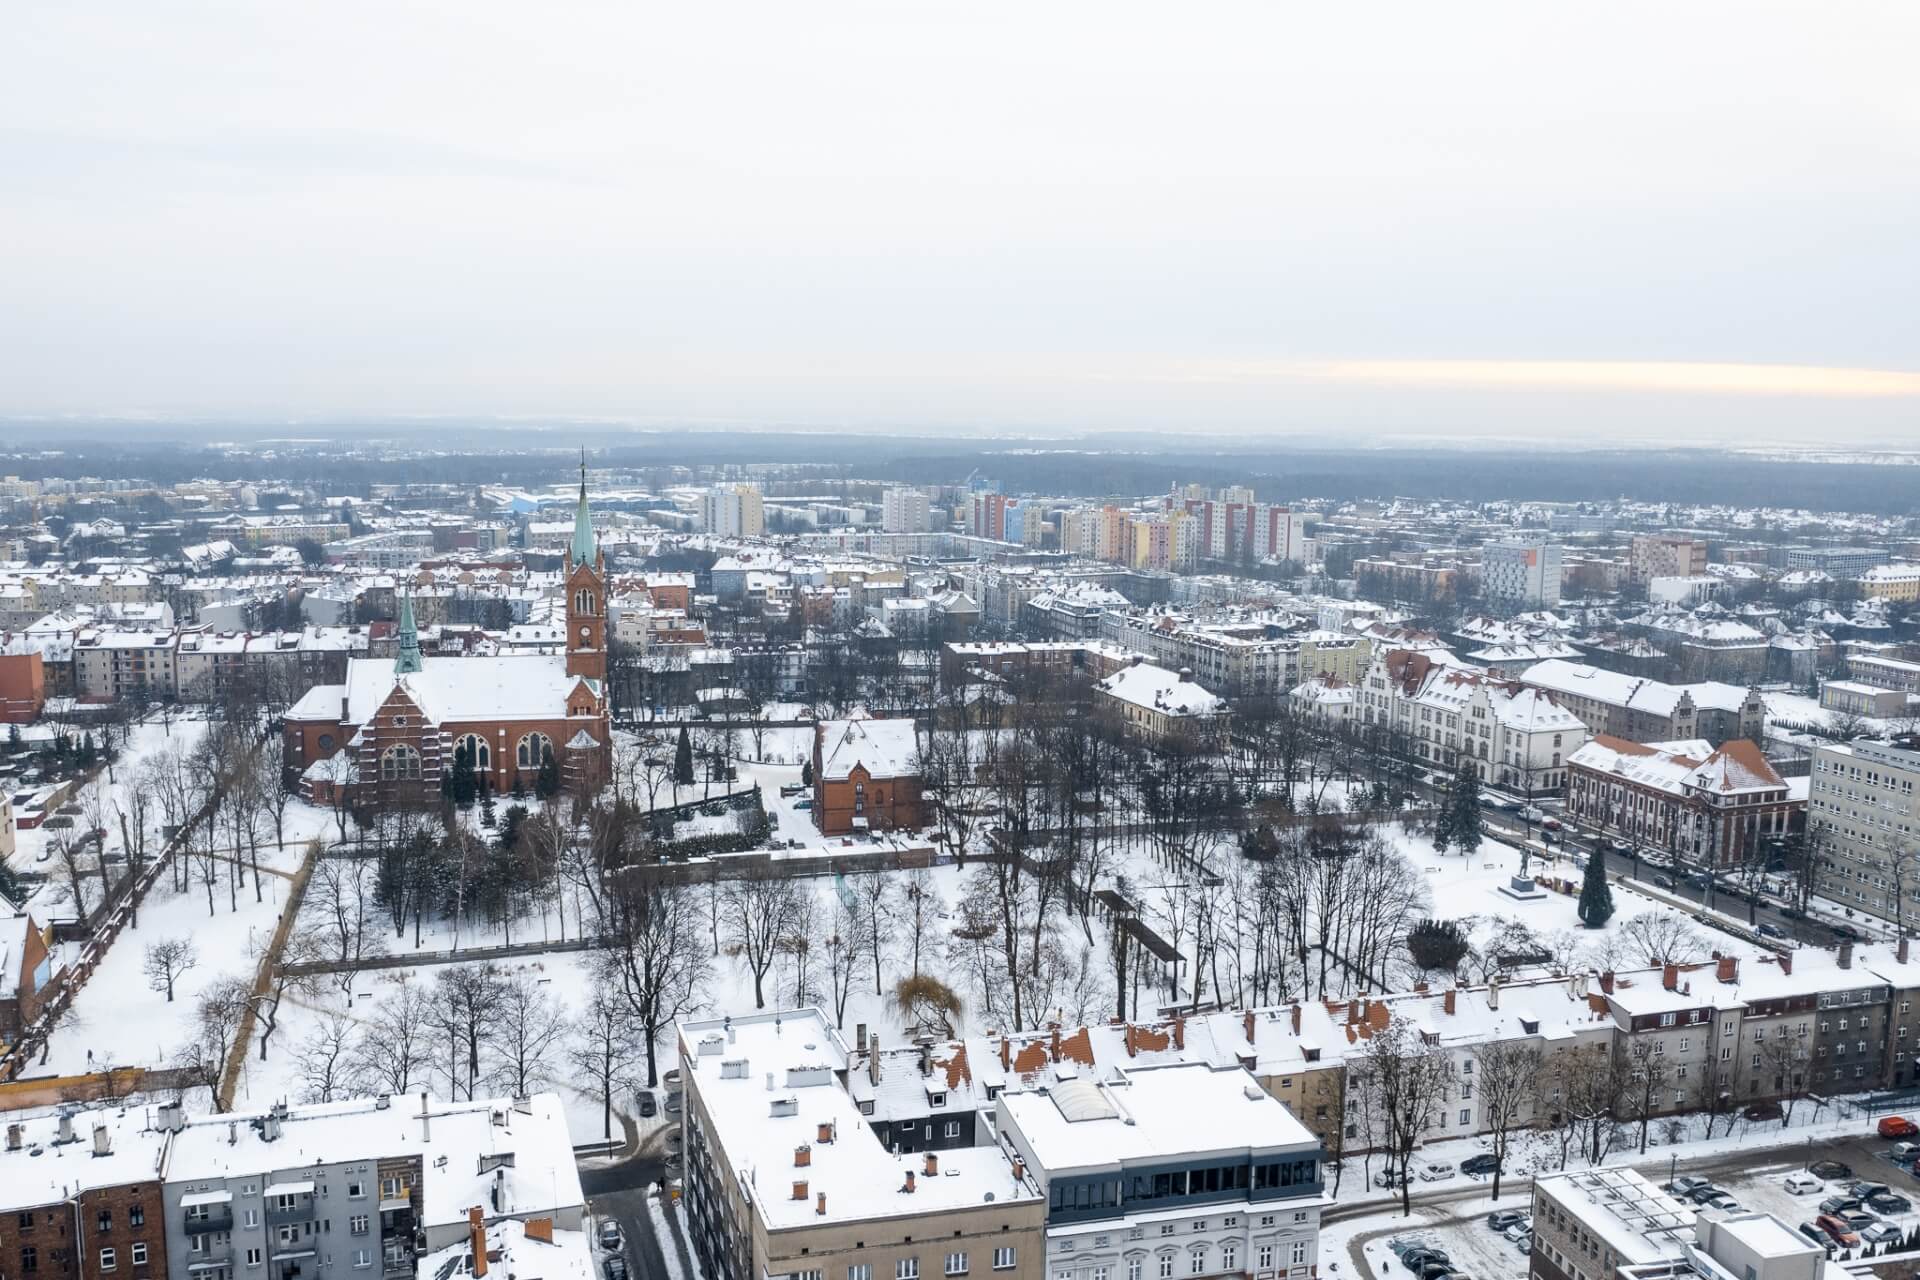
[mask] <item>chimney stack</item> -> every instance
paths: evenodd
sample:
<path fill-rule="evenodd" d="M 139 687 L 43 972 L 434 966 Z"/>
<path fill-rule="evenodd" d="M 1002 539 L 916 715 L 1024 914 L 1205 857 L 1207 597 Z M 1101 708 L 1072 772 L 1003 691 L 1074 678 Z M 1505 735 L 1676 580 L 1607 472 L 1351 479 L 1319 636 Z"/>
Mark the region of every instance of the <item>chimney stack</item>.
<path fill-rule="evenodd" d="M 1792 957 L 1791 953 L 1784 953 L 1777 957 L 1782 973 L 1790 976 L 1792 971 Z"/>
<path fill-rule="evenodd" d="M 487 1254 L 483 1211 L 478 1205 L 470 1207 L 468 1216 L 469 1230 L 469 1245 L 472 1256 L 472 1274 L 477 1280 L 487 1274 Z"/>
<path fill-rule="evenodd" d="M 1184 1050 L 1184 1034 L 1185 1018 L 1184 1015 L 1175 1017 L 1173 1027 L 1173 1040 L 1176 1050 Z"/>
<path fill-rule="evenodd" d="M 422 1124 L 422 1138 L 423 1144 L 430 1142 L 431 1138 L 429 1109 L 427 1092 L 423 1089 L 420 1094 L 420 1117 Z"/>
<path fill-rule="evenodd" d="M 1497 976 L 1488 981 L 1486 998 L 1489 1009 L 1497 1011 L 1499 1006 L 1500 981 Z"/>
<path fill-rule="evenodd" d="M 810 1146 L 803 1144 L 796 1147 L 794 1153 L 794 1165 L 797 1169 L 810 1166 L 810 1159 L 811 1151 Z"/>
<path fill-rule="evenodd" d="M 816 1216 L 824 1216 L 827 1212 L 827 1200 L 826 1193 L 823 1191 L 817 1193 L 816 1208 Z"/>
<path fill-rule="evenodd" d="M 8 1123 L 6 1138 L 6 1149 L 10 1151 L 21 1150 L 23 1143 L 23 1126 L 19 1123 Z"/>
<path fill-rule="evenodd" d="M 1301 1031 L 1302 1016 L 1300 1004 L 1294 1003 L 1291 1007 L 1291 1023 L 1293 1034 L 1298 1035 Z"/>
<path fill-rule="evenodd" d="M 1000 1059 L 1003 1072 L 1011 1071 L 1011 1051 L 1009 1038 L 1003 1034 L 1000 1039 Z"/>
<path fill-rule="evenodd" d="M 870 1083 L 877 1087 L 881 1080 L 880 1039 L 877 1032 L 871 1033 L 868 1042 L 868 1066 Z"/>
<path fill-rule="evenodd" d="M 797 1180 L 792 1183 L 792 1200 L 803 1201 L 809 1197 L 809 1183 L 804 1180 Z"/>
<path fill-rule="evenodd" d="M 1607 970 L 1600 973 L 1599 982 L 1602 993 L 1608 995 L 1613 994 L 1615 987 L 1615 973 L 1611 970 Z"/>
<path fill-rule="evenodd" d="M 1126 1053 L 1130 1058 L 1137 1055 L 1135 1035 L 1135 1027 L 1129 1022 L 1124 1026 L 1123 1037 L 1123 1042 Z"/>
<path fill-rule="evenodd" d="M 1733 983 L 1737 980 L 1738 958 L 1730 955 L 1724 955 L 1719 958 L 1717 965 L 1717 980 L 1722 983 Z"/>
<path fill-rule="evenodd" d="M 1244 1014 L 1243 1025 L 1246 1039 L 1250 1045 L 1256 1044 L 1257 1019 L 1250 1009 Z"/>
<path fill-rule="evenodd" d="M 914 1171 L 908 1170 L 905 1174 L 905 1180 L 901 1191 L 906 1194 L 913 1194 L 915 1191 L 916 1181 Z"/>
<path fill-rule="evenodd" d="M 1050 1025 L 1050 1034 L 1049 1049 L 1051 1062 L 1058 1064 L 1060 1057 L 1060 1026 L 1056 1023 Z"/>
<path fill-rule="evenodd" d="M 1448 1015 L 1454 1015 L 1456 1011 L 1456 989 L 1450 988 L 1443 993 L 1443 1010 Z"/>
<path fill-rule="evenodd" d="M 835 1137 L 835 1125 L 830 1122 L 823 1122 L 817 1125 L 817 1141 L 821 1144 L 831 1144 Z"/>
<path fill-rule="evenodd" d="M 103 1122 L 97 1122 L 94 1126 L 92 1131 L 93 1145 L 93 1155 L 98 1156 L 107 1156 L 111 1154 L 111 1135 L 108 1126 Z"/>
<path fill-rule="evenodd" d="M 1679 966 L 1675 963 L 1670 962 L 1663 965 L 1662 980 L 1664 989 L 1677 992 L 1679 983 Z"/>
<path fill-rule="evenodd" d="M 1853 943 L 1849 940 L 1844 940 L 1839 944 L 1837 960 L 1838 967 L 1843 970 L 1850 970 L 1852 966 L 1853 954 Z"/>
<path fill-rule="evenodd" d="M 937 1154 L 933 1152 L 926 1152 L 924 1159 L 924 1175 L 928 1177 L 937 1177 L 939 1172 L 939 1162 Z"/>

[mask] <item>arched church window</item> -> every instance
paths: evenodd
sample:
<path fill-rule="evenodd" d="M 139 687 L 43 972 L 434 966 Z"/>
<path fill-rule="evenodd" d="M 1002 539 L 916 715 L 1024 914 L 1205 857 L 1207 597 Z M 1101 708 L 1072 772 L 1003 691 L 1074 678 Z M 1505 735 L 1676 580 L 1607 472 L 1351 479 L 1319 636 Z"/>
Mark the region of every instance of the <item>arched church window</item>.
<path fill-rule="evenodd" d="M 537 732 L 526 735 L 519 740 L 516 757 L 518 767 L 524 769 L 536 769 L 553 756 L 551 741 L 546 735 Z"/>
<path fill-rule="evenodd" d="M 591 590 L 583 588 L 575 593 L 575 613 L 586 615 L 594 614 L 595 599 L 594 594 Z"/>
<path fill-rule="evenodd" d="M 490 748 L 486 741 L 477 734 L 468 734 L 463 737 L 457 745 L 459 749 L 464 749 L 472 760 L 475 771 L 484 772 L 490 770 Z"/>
<path fill-rule="evenodd" d="M 418 780 L 421 775 L 421 758 L 419 752 L 410 746 L 397 745 L 387 749 L 381 756 L 381 777 L 383 781 Z"/>

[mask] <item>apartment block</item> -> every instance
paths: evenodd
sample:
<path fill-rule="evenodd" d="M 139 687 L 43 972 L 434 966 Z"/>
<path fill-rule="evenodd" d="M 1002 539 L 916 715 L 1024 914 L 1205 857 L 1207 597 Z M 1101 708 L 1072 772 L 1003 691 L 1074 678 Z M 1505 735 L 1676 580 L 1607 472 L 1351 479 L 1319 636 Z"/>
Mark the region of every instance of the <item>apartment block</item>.
<path fill-rule="evenodd" d="M 1645 583 L 1656 577 L 1691 577 L 1706 574 L 1708 551 L 1706 540 L 1688 535 L 1670 534 L 1635 535 L 1632 540 L 1629 554 L 1630 576 L 1634 582 Z"/>
<path fill-rule="evenodd" d="M 1920 800 L 1915 793 L 1920 780 L 1920 739 L 1905 738 L 1894 741 L 1857 740 L 1850 744 L 1821 744 L 1815 748 L 1811 765 L 1807 826 L 1811 851 L 1818 860 L 1818 892 L 1843 904 L 1888 920 L 1920 918 L 1920 878 L 1902 870 L 1920 830 Z"/>
<path fill-rule="evenodd" d="M 1540 541 L 1513 540 L 1489 543 L 1482 549 L 1482 591 L 1488 600 L 1519 608 L 1532 609 L 1556 606 L 1561 599 L 1562 548 L 1557 544 Z"/>
<path fill-rule="evenodd" d="M 897 1154 L 875 1134 L 847 1087 L 853 1055 L 830 1019 L 815 1008 L 680 1024 L 677 1035 L 684 1102 L 684 1200 L 692 1243 L 709 1280 L 758 1280 L 772 1274 L 807 1280 L 1039 1279 L 1044 1275 L 1046 1202 L 1028 1164 L 995 1145 Z"/>

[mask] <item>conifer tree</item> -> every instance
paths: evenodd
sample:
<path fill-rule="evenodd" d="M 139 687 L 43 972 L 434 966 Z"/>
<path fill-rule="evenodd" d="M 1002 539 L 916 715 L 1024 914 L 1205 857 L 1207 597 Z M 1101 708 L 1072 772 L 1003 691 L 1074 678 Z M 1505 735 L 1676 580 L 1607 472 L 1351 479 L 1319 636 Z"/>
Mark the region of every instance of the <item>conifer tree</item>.
<path fill-rule="evenodd" d="M 1580 920 L 1587 928 L 1602 928 L 1611 917 L 1615 909 L 1606 873 L 1606 858 L 1604 849 L 1596 845 L 1589 856 L 1577 909 Z"/>

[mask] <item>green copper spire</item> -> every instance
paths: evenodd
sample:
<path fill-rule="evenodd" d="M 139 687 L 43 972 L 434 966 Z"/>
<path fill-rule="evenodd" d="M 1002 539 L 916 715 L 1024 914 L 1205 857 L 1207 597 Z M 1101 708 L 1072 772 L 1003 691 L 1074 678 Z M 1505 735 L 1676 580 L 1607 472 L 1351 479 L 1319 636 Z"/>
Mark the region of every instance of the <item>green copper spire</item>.
<path fill-rule="evenodd" d="M 575 564 L 591 563 L 594 558 L 594 537 L 588 503 L 586 480 L 586 462 L 583 448 L 581 460 L 581 476 L 574 531 L 571 546 L 571 558 Z"/>
<path fill-rule="evenodd" d="M 399 621 L 399 646 L 394 668 L 396 676 L 422 672 L 422 658 L 411 599 L 411 588 L 402 599 Z"/>

